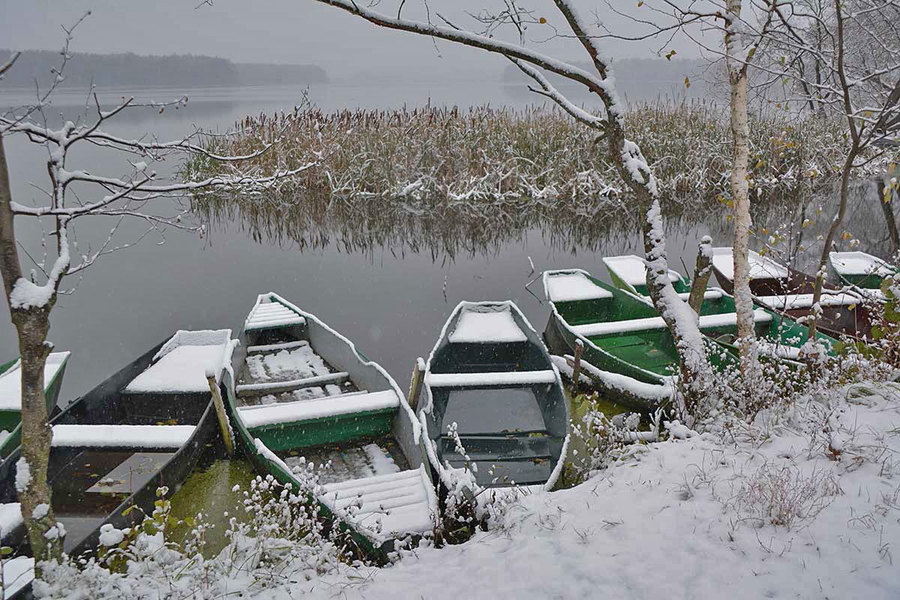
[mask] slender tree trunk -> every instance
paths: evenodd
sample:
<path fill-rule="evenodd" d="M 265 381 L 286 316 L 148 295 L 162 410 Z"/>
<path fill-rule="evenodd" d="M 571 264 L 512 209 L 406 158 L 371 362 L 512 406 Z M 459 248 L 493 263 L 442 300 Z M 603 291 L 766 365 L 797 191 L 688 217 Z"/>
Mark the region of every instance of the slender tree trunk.
<path fill-rule="evenodd" d="M 50 302 L 42 308 L 13 308 L 10 303 L 11 319 L 17 330 L 21 360 L 22 392 L 22 454 L 18 466 L 16 486 L 34 557 L 39 560 L 60 557 L 62 550 L 62 542 L 50 504 L 50 490 L 47 477 L 52 432 L 49 426 L 44 385 L 44 367 L 51 348 L 46 339 L 49 328 L 49 316 L 56 294 Z M 14 216 L 10 207 L 11 190 L 2 136 L 0 139 L 0 270 L 8 303 L 13 288 L 22 275 L 16 245 L 14 226 Z M 36 565 L 36 575 L 40 577 L 40 566 Z M 26 469 L 30 476 L 25 476 Z"/>
<path fill-rule="evenodd" d="M 730 121 L 732 137 L 732 166 L 730 185 L 733 204 L 734 240 L 733 244 L 734 292 L 741 371 L 746 374 L 751 371 L 756 359 L 752 295 L 750 290 L 749 239 L 752 223 L 749 204 L 748 165 L 749 161 L 749 129 L 747 101 L 747 65 L 736 56 L 734 33 L 727 33 L 726 39 L 727 67 L 731 89 L 730 110 Z M 727 10 L 732 19 L 737 20 L 741 13 L 741 0 L 728 0 Z"/>
<path fill-rule="evenodd" d="M 712 271 L 711 260 L 712 255 L 711 250 L 712 241 L 710 236 L 703 236 L 698 246 L 698 252 L 695 265 L 695 269 L 691 281 L 691 286 L 688 304 L 697 315 L 701 314 L 702 305 L 704 297 Z"/>
<path fill-rule="evenodd" d="M 820 300 L 827 272 L 827 261 L 835 239 L 845 217 L 849 199 L 849 190 L 854 161 L 858 153 L 858 146 L 854 143 L 842 167 L 840 189 L 840 200 L 838 212 L 832 221 L 825 238 L 816 275 L 813 297 L 813 309 L 810 314 L 809 323 L 808 340 L 814 340 L 817 332 L 817 320 L 818 314 L 816 307 Z"/>
<path fill-rule="evenodd" d="M 892 188 L 886 184 L 883 178 L 877 179 L 877 190 L 878 200 L 884 215 L 890 237 L 891 247 L 891 254 L 894 258 L 900 249 L 900 234 L 898 230 L 893 210 L 892 200 L 894 193 Z"/>

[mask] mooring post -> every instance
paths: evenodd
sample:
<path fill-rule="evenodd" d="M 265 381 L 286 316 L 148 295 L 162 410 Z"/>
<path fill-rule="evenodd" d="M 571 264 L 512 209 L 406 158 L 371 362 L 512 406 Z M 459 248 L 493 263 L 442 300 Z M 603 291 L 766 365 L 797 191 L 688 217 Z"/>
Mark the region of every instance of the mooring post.
<path fill-rule="evenodd" d="M 420 356 L 416 361 L 411 379 L 408 401 L 411 408 L 415 411 L 417 407 L 418 398 L 420 394 L 424 378 L 425 366 L 425 362 Z"/>
<path fill-rule="evenodd" d="M 574 352 L 573 373 L 572 378 L 573 384 L 573 388 L 576 394 L 578 393 L 580 376 L 581 364 L 580 366 L 581 359 L 584 349 L 583 341 L 577 338 Z"/>
<path fill-rule="evenodd" d="M 219 387 L 216 381 L 215 372 L 207 371 L 206 376 L 219 422 L 220 428 L 228 456 L 232 457 L 234 452 L 232 435 Z"/>

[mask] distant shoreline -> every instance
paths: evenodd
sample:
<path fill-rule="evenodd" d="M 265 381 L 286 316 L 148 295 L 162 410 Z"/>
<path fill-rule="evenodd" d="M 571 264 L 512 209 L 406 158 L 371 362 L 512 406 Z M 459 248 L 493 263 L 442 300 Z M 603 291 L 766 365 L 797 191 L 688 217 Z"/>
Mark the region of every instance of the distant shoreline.
<path fill-rule="evenodd" d="M 300 85 L 329 82 L 328 74 L 319 66 L 308 64 L 237 63 L 224 58 L 195 55 L 148 56 L 130 53 L 118 54 L 105 54 L 73 53 L 65 68 L 62 88 L 87 87 L 92 85 L 102 89 L 115 88 L 144 89 L 169 88 L 190 89 L 194 88 L 271 86 L 276 85 Z M 61 63 L 59 52 L 42 50 L 24 50 L 13 67 L 6 73 L 0 88 L 11 89 L 34 88 L 35 81 L 43 88 L 49 86 L 56 76 L 54 71 Z M 0 63 L 4 62 L 13 54 L 12 50 L 0 48 Z"/>

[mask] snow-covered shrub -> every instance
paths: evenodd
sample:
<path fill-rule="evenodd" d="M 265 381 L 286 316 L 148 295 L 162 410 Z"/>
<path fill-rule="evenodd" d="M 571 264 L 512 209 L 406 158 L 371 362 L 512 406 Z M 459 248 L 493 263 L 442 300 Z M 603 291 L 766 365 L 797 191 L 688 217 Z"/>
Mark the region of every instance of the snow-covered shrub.
<path fill-rule="evenodd" d="M 800 526 L 812 520 L 833 502 L 836 496 L 842 493 L 834 475 L 825 469 L 815 469 L 808 474 L 794 466 L 780 466 L 764 463 L 755 473 L 740 479 L 733 496 L 727 499 L 726 503 L 735 516 L 736 524 L 746 523 L 757 528 L 767 524 L 789 528 Z"/>
<path fill-rule="evenodd" d="M 135 527 L 123 530 L 107 527 L 101 532 L 101 548 L 97 555 L 83 558 L 65 556 L 62 562 L 45 564 L 44 580 L 34 583 L 37 597 L 110 599 L 117 598 L 154 599 L 220 598 L 230 594 L 254 593 L 290 583 L 302 589 L 324 584 L 329 575 L 365 567 L 355 559 L 348 540 L 339 528 L 322 521 L 319 504 L 310 501 L 304 490 L 294 490 L 268 476 L 256 478 L 247 490 L 233 489 L 234 494 L 242 494 L 244 515 L 226 515 L 228 544 L 212 557 L 205 554 L 206 534 L 215 525 L 202 514 L 190 521 L 188 535 L 174 535 L 174 528 L 185 523 L 171 518 L 171 506 L 162 489 L 154 512 Z M 315 486 L 316 475 L 307 468 L 302 474 Z"/>

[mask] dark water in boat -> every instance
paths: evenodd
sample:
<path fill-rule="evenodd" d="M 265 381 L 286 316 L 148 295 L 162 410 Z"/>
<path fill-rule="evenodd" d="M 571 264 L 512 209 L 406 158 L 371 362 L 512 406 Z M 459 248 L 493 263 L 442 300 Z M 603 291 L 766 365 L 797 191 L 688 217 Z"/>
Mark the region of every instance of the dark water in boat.
<path fill-rule="evenodd" d="M 609 281 L 600 259 L 605 255 L 643 252 L 634 214 L 626 208 L 560 216 L 553 209 L 526 210 L 515 205 L 487 213 L 462 209 L 431 217 L 384 209 L 375 203 L 365 208 L 335 208 L 324 217 L 303 213 L 273 217 L 266 228 L 229 218 L 217 219 L 205 238 L 175 230 L 149 237 L 134 247 L 105 256 L 81 278 L 68 281 L 76 293 L 61 297 L 53 314 L 50 338 L 59 348 L 73 351 L 60 397 L 63 404 L 91 388 L 174 330 L 232 327 L 236 334 L 259 292 L 275 291 L 316 315 L 354 341 L 370 357 L 382 363 L 403 388 L 407 385 L 415 357 L 428 355 L 448 315 L 460 300 L 515 300 L 535 328 L 542 331 L 549 313 L 536 278 L 542 269 L 581 267 Z M 162 139 L 179 137 L 197 126 L 225 129 L 242 115 L 291 108 L 300 98 L 299 90 L 278 87 L 234 90 L 194 91 L 189 105 L 178 111 L 140 111 L 127 115 L 110 130 L 131 138 L 152 130 Z M 417 105 L 429 99 L 434 104 L 532 104 L 533 98 L 502 87 L 397 88 L 390 93 L 352 88 L 331 89 L 312 99 L 325 108 Z M 717 244 L 730 244 L 730 225 L 721 206 L 695 205 L 685 198 L 685 208 L 667 222 L 671 266 L 680 270 L 693 265 L 697 239 L 710 233 Z M 216 463 L 186 482 L 175 505 L 221 512 L 221 504 L 230 505 L 232 480 L 249 481 L 249 467 L 244 462 Z M 809 200 L 806 209 L 757 203 L 756 225 L 771 230 L 792 221 L 792 239 L 815 249 L 815 237 L 827 222 L 835 196 L 831 193 Z M 35 186 L 46 186 L 45 151 L 16 138 L 6 147 L 15 199 L 26 204 L 43 193 Z M 860 249 L 887 256 L 887 234 L 872 184 L 859 185 L 847 229 L 861 241 Z M 74 156 L 69 166 L 114 175 L 131 170 L 123 158 L 91 148 Z M 78 236 L 82 248 L 101 245 L 113 224 L 94 221 L 79 225 Z M 58 121 L 58 112 L 72 119 L 84 104 L 84 95 L 69 94 L 59 97 L 47 117 Z M 0 320 L 0 361 L 16 355 L 15 331 L 6 318 Z M 19 222 L 29 252 L 39 260 L 43 253 L 40 228 Z M 121 244 L 135 241 L 145 230 L 127 222 L 119 231 Z M 26 101 L 20 92 L 0 94 L 0 107 Z M 167 99 L 178 94 L 155 90 L 141 96 Z M 800 267 L 807 267 L 814 255 L 801 253 Z M 805 217 L 815 221 L 811 227 L 798 228 Z"/>

